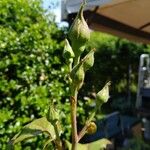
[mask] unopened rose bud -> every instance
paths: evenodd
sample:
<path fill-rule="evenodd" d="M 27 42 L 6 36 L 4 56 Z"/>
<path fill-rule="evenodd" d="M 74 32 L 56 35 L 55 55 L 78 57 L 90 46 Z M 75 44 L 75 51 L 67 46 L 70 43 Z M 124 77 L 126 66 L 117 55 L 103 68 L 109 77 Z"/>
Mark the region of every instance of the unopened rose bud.
<path fill-rule="evenodd" d="M 91 68 L 94 64 L 94 55 L 95 49 L 92 50 L 87 54 L 83 60 L 84 60 L 83 64 L 84 68 L 84 71 L 86 71 Z"/>
<path fill-rule="evenodd" d="M 84 51 L 86 42 L 89 41 L 90 37 L 90 31 L 86 22 L 83 16 L 83 9 L 85 4 L 82 4 L 78 13 L 73 23 L 70 28 L 68 35 L 70 40 L 71 40 L 72 47 L 75 54 L 75 56 L 78 56 L 76 57 L 80 56 L 80 54 Z"/>
<path fill-rule="evenodd" d="M 90 122 L 88 126 L 86 131 L 87 131 L 88 134 L 92 134 L 96 132 L 97 131 L 97 127 L 95 123 L 94 122 Z"/>
<path fill-rule="evenodd" d="M 73 87 L 77 87 L 78 90 L 82 87 L 85 75 L 85 74 L 83 66 L 83 62 L 81 62 L 73 68 L 70 74 L 70 76 L 72 80 Z"/>
<path fill-rule="evenodd" d="M 53 101 L 52 103 L 51 101 L 47 115 L 47 118 L 50 122 L 55 123 L 59 120 L 59 114 L 55 108 L 54 107 Z"/>
<path fill-rule="evenodd" d="M 96 96 L 96 106 L 99 107 L 104 103 L 106 103 L 108 101 L 109 97 L 109 87 L 111 83 L 110 81 L 107 83 L 106 84 L 101 91 L 98 92 Z"/>
<path fill-rule="evenodd" d="M 65 39 L 65 44 L 64 49 L 63 56 L 66 60 L 73 59 L 71 58 L 75 57 L 74 53 L 67 39 Z"/>

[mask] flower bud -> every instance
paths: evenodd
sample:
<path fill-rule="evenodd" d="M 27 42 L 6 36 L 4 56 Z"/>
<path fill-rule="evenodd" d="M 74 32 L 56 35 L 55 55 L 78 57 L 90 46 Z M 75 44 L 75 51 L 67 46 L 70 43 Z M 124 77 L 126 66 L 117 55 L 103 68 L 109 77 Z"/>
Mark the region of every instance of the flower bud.
<path fill-rule="evenodd" d="M 85 56 L 83 60 L 84 60 L 83 64 L 84 68 L 84 71 L 86 71 L 91 68 L 94 64 L 94 55 L 95 49 L 92 50 Z"/>
<path fill-rule="evenodd" d="M 55 129 L 57 129 L 59 136 L 61 135 L 63 131 L 62 132 L 62 127 L 60 123 L 60 116 L 58 112 L 54 107 L 54 103 L 52 102 L 50 102 L 48 113 L 46 115 L 47 120 L 53 125 Z"/>
<path fill-rule="evenodd" d="M 86 131 L 87 131 L 88 134 L 92 134 L 96 132 L 97 131 L 97 127 L 95 123 L 94 122 L 90 122 L 88 126 Z"/>
<path fill-rule="evenodd" d="M 104 103 L 106 103 L 108 101 L 109 97 L 109 87 L 111 83 L 110 81 L 107 83 L 106 84 L 101 91 L 98 92 L 96 96 L 96 106 L 99 107 Z"/>
<path fill-rule="evenodd" d="M 83 66 L 83 62 L 81 62 L 73 68 L 70 74 L 70 76 L 72 80 L 73 87 L 77 87 L 78 90 L 82 87 L 85 75 L 85 74 Z"/>
<path fill-rule="evenodd" d="M 63 53 L 63 57 L 67 60 L 68 60 L 68 61 L 74 57 L 75 57 L 74 53 L 67 39 L 65 39 L 65 44 Z"/>
<path fill-rule="evenodd" d="M 47 120 L 51 122 L 52 123 L 56 123 L 59 119 L 59 114 L 54 107 L 53 101 L 52 103 L 51 101 L 47 115 Z"/>
<path fill-rule="evenodd" d="M 84 51 L 86 42 L 90 39 L 90 31 L 86 22 L 83 16 L 83 9 L 85 4 L 82 4 L 78 13 L 73 23 L 70 28 L 68 35 L 70 40 L 71 40 L 72 47 L 75 54 L 75 56 L 80 56 L 80 54 Z"/>

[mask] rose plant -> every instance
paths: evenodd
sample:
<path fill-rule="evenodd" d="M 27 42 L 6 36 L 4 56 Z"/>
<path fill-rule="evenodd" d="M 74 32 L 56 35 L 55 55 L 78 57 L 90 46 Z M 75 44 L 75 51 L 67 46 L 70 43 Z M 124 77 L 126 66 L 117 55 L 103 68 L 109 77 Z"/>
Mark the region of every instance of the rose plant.
<path fill-rule="evenodd" d="M 63 55 L 65 59 L 69 69 L 68 75 L 68 79 L 70 83 L 70 102 L 71 108 L 70 106 L 71 119 L 72 141 L 70 142 L 61 138 L 61 134 L 63 133 L 62 125 L 61 125 L 59 112 L 56 108 L 53 101 L 50 102 L 49 107 L 48 113 L 43 117 L 35 120 L 23 127 L 23 129 L 11 139 L 8 145 L 8 149 L 13 149 L 13 145 L 24 140 L 28 139 L 43 133 L 47 134 L 47 140 L 44 145 L 42 149 L 47 149 L 50 142 L 54 147 L 54 149 L 61 150 L 68 149 L 75 150 L 86 149 L 84 150 L 95 148 L 93 149 L 98 149 L 102 148 L 101 144 L 105 142 L 108 143 L 108 141 L 102 140 L 87 144 L 80 144 L 79 142 L 82 137 L 86 134 L 91 134 L 95 132 L 97 128 L 95 123 L 93 121 L 95 115 L 100 108 L 103 103 L 106 103 L 109 97 L 109 90 L 110 82 L 106 83 L 102 90 L 99 91 L 96 96 L 96 105 L 94 110 L 91 114 L 87 119 L 83 128 L 78 133 L 77 128 L 77 105 L 78 93 L 82 86 L 83 85 L 86 71 L 92 67 L 94 63 L 94 55 L 95 49 L 92 49 L 86 56 L 82 58 L 81 55 L 85 49 L 87 43 L 90 39 L 90 30 L 83 16 L 83 9 L 85 5 L 85 0 L 81 6 L 79 11 L 69 31 L 68 36 L 69 40 L 65 39 L 65 45 Z"/>

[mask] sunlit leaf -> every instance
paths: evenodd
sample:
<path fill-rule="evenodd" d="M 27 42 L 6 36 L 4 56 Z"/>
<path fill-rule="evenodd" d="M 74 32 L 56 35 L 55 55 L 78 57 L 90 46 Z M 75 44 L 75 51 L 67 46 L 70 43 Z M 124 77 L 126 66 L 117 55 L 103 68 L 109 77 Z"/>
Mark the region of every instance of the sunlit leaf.
<path fill-rule="evenodd" d="M 50 122 L 47 122 L 49 121 L 45 118 L 47 117 L 43 117 L 39 119 L 37 119 L 35 120 L 25 126 L 22 130 L 22 131 L 15 135 L 10 142 L 10 144 L 14 144 L 22 141 L 26 139 L 28 139 L 38 135 L 44 132 L 51 136 L 52 141 L 54 138 L 55 140 L 56 135 L 55 134 L 54 128 Z"/>
<path fill-rule="evenodd" d="M 107 145 L 111 145 L 112 143 L 108 140 L 104 138 L 102 139 L 101 139 L 97 141 L 86 144 L 80 144 L 80 142 L 77 146 L 77 149 L 80 150 L 101 150 L 106 149 Z M 68 149 L 68 150 L 72 150 L 71 149 L 72 144 L 68 141 L 66 141 L 66 145 Z"/>

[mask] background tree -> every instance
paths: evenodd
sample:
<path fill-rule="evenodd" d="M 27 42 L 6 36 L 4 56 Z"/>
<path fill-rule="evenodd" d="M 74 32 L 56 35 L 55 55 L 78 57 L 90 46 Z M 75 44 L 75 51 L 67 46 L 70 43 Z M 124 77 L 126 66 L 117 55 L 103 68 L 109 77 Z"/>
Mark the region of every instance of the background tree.
<path fill-rule="evenodd" d="M 122 111 L 128 110 L 129 111 L 128 109 L 124 109 L 124 107 L 128 107 L 131 112 L 131 107 L 134 107 L 134 103 L 136 99 L 137 86 L 138 78 L 138 73 L 139 59 L 141 54 L 146 53 L 150 53 L 150 49 L 149 45 L 138 43 L 131 42 L 125 39 L 121 39 L 117 37 L 110 35 L 98 32 L 93 32 L 91 36 L 91 39 L 89 44 L 89 48 L 94 47 L 96 48 L 95 58 L 95 62 L 93 68 L 89 70 L 85 80 L 85 83 L 83 90 L 81 94 L 81 95 L 85 95 L 82 93 L 88 92 L 90 97 L 92 98 L 93 93 L 98 91 L 99 87 L 103 85 L 108 80 L 112 81 L 111 91 L 111 100 L 108 101 L 109 104 L 102 105 L 105 107 L 105 111 L 109 110 L 110 112 L 113 109 L 118 109 Z M 127 99 L 130 98 L 130 101 Z M 87 79 L 88 82 L 86 82 Z M 110 109 L 111 106 L 112 109 Z M 107 107 L 104 106 L 106 105 Z"/>
<path fill-rule="evenodd" d="M 46 13 L 42 7 L 41 0 L 1 0 L 0 3 L 0 145 L 1 149 L 5 149 L 6 144 L 9 140 L 16 132 L 20 130 L 20 127 L 33 119 L 45 114 L 48 109 L 48 104 L 51 99 L 55 100 L 56 98 L 59 104 L 61 98 L 63 103 L 63 97 L 65 96 L 67 88 L 64 85 L 65 79 L 64 81 L 65 68 L 62 62 L 63 58 L 62 57 L 63 45 L 62 40 L 64 37 L 64 32 L 58 29 L 56 25 L 53 20 L 53 16 Z M 29 141 L 23 144 L 23 149 L 32 149 L 40 145 L 40 136 L 37 143 L 33 143 Z M 20 145 L 17 149 L 22 149 Z"/>

